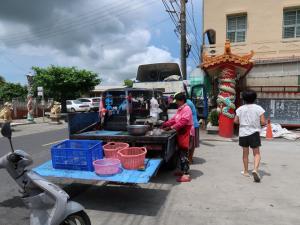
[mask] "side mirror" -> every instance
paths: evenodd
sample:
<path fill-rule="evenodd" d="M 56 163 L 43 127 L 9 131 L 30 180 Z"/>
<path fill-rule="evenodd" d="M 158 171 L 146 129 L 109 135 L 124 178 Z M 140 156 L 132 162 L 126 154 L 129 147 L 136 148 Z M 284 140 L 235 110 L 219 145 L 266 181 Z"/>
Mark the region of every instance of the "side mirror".
<path fill-rule="evenodd" d="M 1 129 L 1 134 L 5 137 L 9 139 L 11 139 L 12 135 L 12 131 L 11 128 L 10 123 L 4 123 Z"/>

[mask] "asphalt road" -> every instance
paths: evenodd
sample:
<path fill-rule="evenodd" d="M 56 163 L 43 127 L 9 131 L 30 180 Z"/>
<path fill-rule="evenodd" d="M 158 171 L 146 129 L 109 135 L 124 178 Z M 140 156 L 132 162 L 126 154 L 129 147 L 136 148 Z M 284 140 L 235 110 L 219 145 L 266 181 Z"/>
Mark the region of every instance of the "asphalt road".
<path fill-rule="evenodd" d="M 18 186 L 14 182 L 9 176 L 5 170 L 0 170 L 0 225 L 14 225 L 29 224 L 29 212 L 24 206 L 19 196 L 22 196 L 18 191 Z M 24 150 L 32 156 L 34 161 L 33 167 L 45 161 L 50 159 L 50 143 L 67 138 L 67 130 L 63 129 L 32 134 L 19 136 L 18 135 L 18 132 L 24 132 L 19 129 L 21 128 L 15 128 L 16 132 L 13 132 L 13 136 L 17 136 L 17 137 L 13 137 L 13 145 L 15 149 L 20 149 Z M 9 141 L 2 137 L 0 140 L 0 154 L 1 156 L 5 154 L 10 151 Z"/>
<path fill-rule="evenodd" d="M 300 169 L 299 165 L 300 157 L 300 141 L 293 142 L 277 139 L 269 142 L 263 141 L 262 154 L 262 160 L 260 171 L 262 182 L 258 184 L 253 182 L 252 178 L 243 177 L 240 173 L 242 166 L 241 151 L 236 142 L 202 141 L 200 148 L 196 150 L 194 163 L 191 167 L 191 174 L 193 179 L 191 183 L 178 184 L 173 176 L 173 172 L 160 170 L 157 176 L 152 179 L 150 184 L 138 186 L 120 186 L 111 184 L 87 185 L 73 184 L 66 188 L 72 199 L 82 204 L 90 217 L 93 225 L 242 225 L 293 225 L 300 224 L 299 214 L 300 210 Z M 28 213 L 19 197 L 18 188 L 3 169 L 0 173 L 0 225 L 24 225 L 29 224 Z M 33 155 L 36 165 L 50 159 L 49 145 L 43 145 L 66 138 L 67 131 L 63 129 L 49 132 L 37 133 L 30 135 L 15 137 L 14 142 L 15 148 L 23 148 Z M 8 144 L 5 139 L 0 139 L 0 155 L 8 151 Z M 251 162 L 250 169 L 254 166 Z"/>

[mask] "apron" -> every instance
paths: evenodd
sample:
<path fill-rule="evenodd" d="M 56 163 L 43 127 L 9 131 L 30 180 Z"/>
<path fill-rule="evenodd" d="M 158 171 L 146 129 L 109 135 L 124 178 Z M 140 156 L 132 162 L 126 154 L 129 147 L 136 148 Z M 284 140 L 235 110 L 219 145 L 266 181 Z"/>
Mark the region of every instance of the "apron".
<path fill-rule="evenodd" d="M 188 151 L 190 146 L 190 134 L 192 126 L 190 125 L 188 125 L 178 131 L 177 134 L 177 142 L 179 149 L 180 149 Z"/>

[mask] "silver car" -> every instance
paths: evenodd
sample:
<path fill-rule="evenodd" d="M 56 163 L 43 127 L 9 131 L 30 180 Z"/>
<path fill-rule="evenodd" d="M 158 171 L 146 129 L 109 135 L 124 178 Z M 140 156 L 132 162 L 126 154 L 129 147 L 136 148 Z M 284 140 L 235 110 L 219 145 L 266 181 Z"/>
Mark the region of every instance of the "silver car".
<path fill-rule="evenodd" d="M 99 110 L 99 106 L 101 98 L 102 97 L 95 97 L 91 98 L 80 98 L 76 100 L 82 101 L 81 102 L 89 105 L 90 109 L 90 111 L 97 111 Z"/>
<path fill-rule="evenodd" d="M 86 112 L 90 110 L 90 108 L 89 104 L 81 102 L 82 101 L 76 100 L 67 100 L 66 102 L 67 108 L 67 112 Z"/>

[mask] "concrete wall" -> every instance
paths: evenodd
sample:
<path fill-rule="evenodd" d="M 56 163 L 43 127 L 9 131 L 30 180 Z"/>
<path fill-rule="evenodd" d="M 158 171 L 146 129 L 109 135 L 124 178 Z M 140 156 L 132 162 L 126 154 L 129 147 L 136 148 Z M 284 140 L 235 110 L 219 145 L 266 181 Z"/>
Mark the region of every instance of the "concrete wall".
<path fill-rule="evenodd" d="M 254 50 L 255 54 L 254 58 L 284 57 L 293 55 L 300 56 L 300 38 L 292 39 L 283 39 L 282 35 L 283 25 L 283 10 L 292 7 L 300 8 L 300 0 L 232 0 L 228 1 L 220 0 L 204 0 L 204 30 L 213 29 L 216 31 L 216 45 L 205 47 L 216 47 L 216 54 L 222 54 L 224 51 L 224 45 L 226 38 L 227 15 L 243 14 L 247 14 L 247 24 L 246 41 L 242 43 L 232 43 L 232 52 L 240 54 L 247 54 L 250 50 Z"/>
<path fill-rule="evenodd" d="M 266 70 L 263 74 L 260 70 L 265 65 L 255 65 L 254 68 L 247 77 L 247 86 L 260 85 L 300 85 L 300 71 L 299 67 L 300 57 L 300 38 L 295 38 L 283 39 L 283 11 L 286 9 L 300 8 L 300 0 L 232 0 L 228 1 L 220 0 L 204 0 L 204 32 L 209 29 L 214 29 L 216 32 L 216 45 L 204 45 L 204 52 L 210 55 L 219 55 L 224 53 L 224 44 L 226 39 L 227 21 L 227 16 L 243 14 L 247 14 L 247 29 L 245 42 L 239 43 L 232 43 L 232 53 L 242 55 L 249 53 L 252 49 L 255 52 L 254 61 L 261 59 L 270 59 L 275 61 L 279 58 L 299 58 L 298 62 L 290 63 L 292 69 L 284 71 L 280 67 L 288 68 L 285 63 L 270 64 L 266 63 Z M 215 53 L 210 51 L 215 49 Z M 297 68 L 295 72 L 293 67 Z"/>

